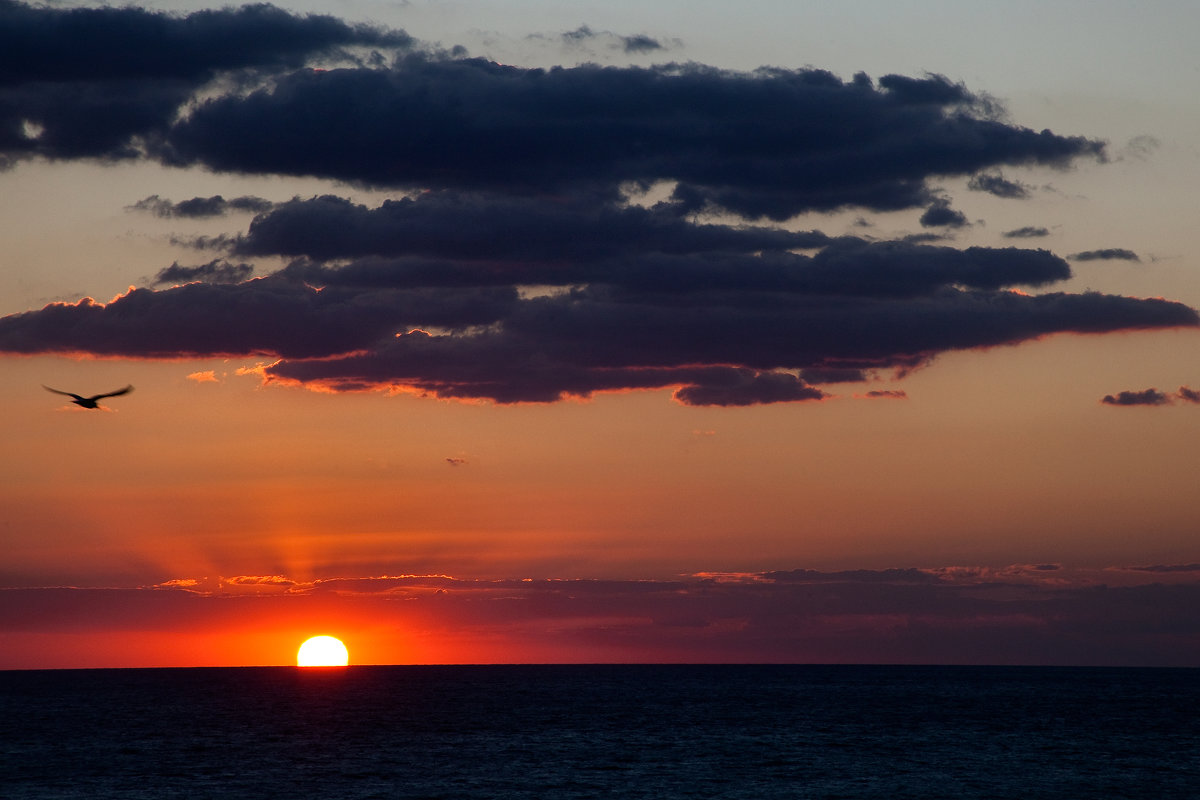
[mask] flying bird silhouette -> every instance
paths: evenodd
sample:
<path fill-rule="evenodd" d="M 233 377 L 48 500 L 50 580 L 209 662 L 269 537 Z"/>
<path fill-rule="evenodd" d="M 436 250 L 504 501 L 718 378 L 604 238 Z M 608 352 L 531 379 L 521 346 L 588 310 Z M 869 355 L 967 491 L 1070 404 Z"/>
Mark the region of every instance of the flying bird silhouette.
<path fill-rule="evenodd" d="M 99 394 L 89 397 L 85 397 L 69 392 L 62 391 L 43 385 L 46 390 L 58 394 L 68 396 L 74 398 L 71 402 L 84 408 L 91 409 L 96 409 L 101 408 L 98 402 L 101 398 L 114 397 L 126 394 L 133 390 L 133 386 L 130 385 L 122 389 L 107 393 Z"/>

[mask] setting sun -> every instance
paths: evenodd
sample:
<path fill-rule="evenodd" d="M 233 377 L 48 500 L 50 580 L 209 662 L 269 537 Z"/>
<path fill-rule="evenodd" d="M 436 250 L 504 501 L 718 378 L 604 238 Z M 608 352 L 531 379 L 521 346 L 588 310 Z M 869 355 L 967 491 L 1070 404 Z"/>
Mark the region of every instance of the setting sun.
<path fill-rule="evenodd" d="M 323 635 L 310 638 L 300 646 L 297 656 L 297 665 L 303 667 L 326 666 L 346 666 L 348 662 L 348 651 L 344 644 L 337 638 L 330 636 Z"/>

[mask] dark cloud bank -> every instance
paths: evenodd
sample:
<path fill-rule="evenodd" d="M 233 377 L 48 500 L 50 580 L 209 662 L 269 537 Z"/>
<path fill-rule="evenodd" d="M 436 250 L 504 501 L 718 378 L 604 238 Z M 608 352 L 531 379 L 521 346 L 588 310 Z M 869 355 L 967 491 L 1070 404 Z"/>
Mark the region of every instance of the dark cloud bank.
<path fill-rule="evenodd" d="M 1068 262 L 1043 249 L 942 247 L 913 241 L 878 241 L 784 228 L 779 224 L 808 211 L 925 209 L 922 225 L 957 227 L 968 223 L 933 182 L 944 176 L 970 176 L 971 188 L 1019 200 L 1029 188 L 1000 176 L 1004 166 L 1067 167 L 1081 159 L 1104 159 L 1102 142 L 1010 125 L 992 102 L 939 75 L 841 78 L 813 69 L 730 72 L 699 65 L 525 69 L 427 51 L 406 34 L 256 6 L 176 17 L 132 9 L 57 10 L 6 2 L 0 13 L 0 159 L 145 159 L 230 173 L 319 177 L 395 191 L 397 198 L 372 209 L 332 195 L 271 204 L 259 198 L 144 199 L 135 207 L 172 218 L 257 212 L 246 233 L 206 241 L 233 259 L 164 269 L 151 284 L 188 283 L 158 290 L 137 289 L 110 303 L 57 304 L 0 319 L 0 350 L 19 353 L 84 353 L 149 358 L 256 355 L 275 360 L 266 376 L 342 390 L 396 386 L 444 397 L 543 402 L 600 391 L 671 387 L 684 404 L 729 405 L 820 399 L 826 393 L 810 379 L 831 372 L 860 380 L 872 370 L 905 371 L 950 350 L 1016 343 L 1059 332 L 1094 333 L 1197 324 L 1196 312 L 1175 302 L 1097 294 L 1027 293 L 1070 277 Z M 252 280 L 253 258 L 293 258 L 286 269 Z M 1012 236 L 1043 235 L 1032 226 Z"/>

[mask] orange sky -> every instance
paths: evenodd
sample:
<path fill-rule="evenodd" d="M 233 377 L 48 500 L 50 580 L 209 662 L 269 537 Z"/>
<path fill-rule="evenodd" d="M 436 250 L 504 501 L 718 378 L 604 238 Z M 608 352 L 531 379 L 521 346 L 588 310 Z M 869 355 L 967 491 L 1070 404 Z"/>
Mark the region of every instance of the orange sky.
<path fill-rule="evenodd" d="M 979 43 L 975 23 L 946 17 L 912 32 L 911 48 L 829 10 L 823 36 L 788 9 L 763 5 L 792 22 L 768 29 L 741 12 L 705 19 L 612 7 L 593 41 L 559 46 L 544 26 L 576 30 L 579 19 L 519 3 L 522 15 L 481 4 L 490 38 L 427 8 L 374 9 L 370 19 L 417 36 L 444 92 L 469 69 L 426 43 L 466 41 L 474 55 L 529 67 L 597 63 L 628 70 L 676 60 L 722 67 L 702 75 L 743 100 L 747 138 L 780 122 L 742 95 L 760 58 L 789 71 L 825 66 L 865 116 L 920 102 L 920 89 L 974 122 L 989 96 L 1008 108 L 990 119 L 1016 139 L 1061 136 L 1065 164 L 1042 163 L 1028 153 L 997 155 L 973 171 L 913 149 L 866 178 L 827 154 L 849 200 L 825 209 L 795 180 L 782 190 L 766 178 L 795 164 L 765 147 L 767 168 L 687 168 L 694 126 L 665 151 L 674 174 L 618 172 L 659 145 L 647 134 L 610 164 L 601 145 L 507 151 L 515 166 L 479 160 L 475 176 L 454 172 L 476 149 L 406 183 L 381 175 L 312 177 L 343 165 L 225 166 L 240 150 L 205 152 L 225 140 L 163 126 L 182 167 L 131 133 L 138 154 L 55 150 L 53 118 L 0 154 L 0 587 L 0 668 L 290 664 L 302 639 L 325 632 L 345 640 L 353 663 L 712 661 L 1200 664 L 1200 546 L 1195 535 L 1196 405 L 1181 388 L 1199 386 L 1200 329 L 1186 315 L 1200 304 L 1191 208 L 1200 165 L 1195 95 L 1172 77 L 1189 60 L 1195 11 L 1176 10 L 1126 56 L 1091 43 L 1122 41 L 1127 21 L 1111 8 L 1089 20 L 995 21 L 1011 34 Z M 386 208 L 428 215 L 391 238 L 445 251 L 372 255 L 360 263 L 352 247 L 387 222 Z M 354 335 L 390 303 L 421 319 L 366 342 Z M 188 218 L 175 203 L 216 198 L 261 200 L 261 207 Z M 322 241 L 350 248 L 329 256 L 303 250 L 308 216 L 334 209 Z M 133 384 L 136 390 L 85 411 L 40 386 L 91 394 Z M 805 367 L 879 363 L 845 382 L 803 378 Z M 621 224 L 586 246 L 554 238 L 561 225 L 586 233 L 617 218 Z M 1001 275 L 995 287 L 956 259 L 973 248 Z M 778 264 L 809 278 L 793 295 L 773 295 Z M 594 252 L 640 239 L 678 238 L 593 263 Z M 1060 293 L 1079 307 L 1060 318 L 1025 300 Z M 662 52 L 621 51 L 621 35 L 649 31 Z M 325 74 L 271 66 L 299 92 Z M 190 279 L 155 281 L 170 266 L 188 268 L 206 293 L 184 294 Z M 588 128 L 568 112 L 554 123 L 586 145 Z M 930 224 L 924 215 L 940 209 L 962 214 L 956 223 Z M 1052 58 L 1047 25 L 1074 56 Z M 1043 43 L 1016 65 L 1011 42 Z M 930 345 L 913 354 L 879 331 Z M 363 291 L 382 262 L 389 284 Z M 708 121 L 716 131 L 733 117 L 723 108 Z M 898 163 L 918 187 L 891 181 Z M 89 296 L 109 314 L 86 318 Z M 815 237 L 772 245 L 774 234 Z M 948 298 L 979 302 L 968 314 Z M 274 221 L 283 245 L 262 233 Z"/>

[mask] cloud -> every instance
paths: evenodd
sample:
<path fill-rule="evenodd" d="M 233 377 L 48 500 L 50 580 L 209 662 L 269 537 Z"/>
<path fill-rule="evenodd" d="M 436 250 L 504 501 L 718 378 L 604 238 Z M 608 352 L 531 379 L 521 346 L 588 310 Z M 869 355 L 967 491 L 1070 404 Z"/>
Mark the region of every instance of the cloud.
<path fill-rule="evenodd" d="M 877 399 L 907 399 L 907 393 L 903 390 L 870 390 L 863 394 L 864 398 Z"/>
<path fill-rule="evenodd" d="M 1149 405 L 1153 406 L 1169 404 L 1171 401 L 1169 396 L 1153 387 L 1139 391 L 1122 391 L 1115 395 L 1106 395 L 1101 402 L 1108 405 L 1129 406 Z"/>
<path fill-rule="evenodd" d="M 1190 387 L 1182 386 L 1177 390 L 1176 397 L 1184 402 L 1195 403 L 1200 403 L 1200 391 L 1189 388 Z"/>
<path fill-rule="evenodd" d="M 871 212 L 925 207 L 924 224 L 949 228 L 967 221 L 930 182 L 949 176 L 987 176 L 994 191 L 1003 166 L 1064 167 L 1105 154 L 1100 141 L 1011 125 L 993 100 L 939 75 L 839 78 L 823 70 L 767 68 L 741 73 L 694 64 L 526 69 L 444 54 L 420 53 L 408 34 L 289 14 L 267 6 L 176 16 L 133 10 L 54 11 L 7 3 L 0 10 L 29 35 L 74 21 L 74 44 L 105 64 L 98 76 L 35 53 L 0 88 L 36 103 L 67 102 L 61 86 L 92 80 L 70 111 L 169 84 L 161 104 L 74 150 L 53 143 L 70 129 L 92 137 L 90 126 L 60 126 L 50 116 L 20 112 L 20 118 L 45 127 L 32 152 L 52 157 L 135 157 L 229 173 L 320 177 L 393 190 L 396 196 L 373 208 L 330 194 L 271 204 L 257 197 L 197 197 L 177 203 L 152 194 L 132 208 L 179 219 L 243 210 L 255 214 L 245 231 L 191 241 L 227 255 L 196 266 L 173 265 L 111 302 L 58 303 L 0 319 L 0 351 L 167 359 L 226 356 L 253 357 L 264 380 L 334 391 L 380 389 L 504 403 L 545 402 L 609 391 L 664 389 L 686 405 L 735 406 L 824 399 L 821 382 L 860 381 L 882 369 L 900 374 L 950 351 L 1017 343 L 1060 332 L 1094 333 L 1200 324 L 1196 311 L 1175 302 L 1089 293 L 1026 294 L 1070 278 L 1070 264 L 1047 250 L 944 246 L 928 242 L 871 240 L 776 225 L 803 212 L 850 208 Z M 397 55 L 314 70 L 314 60 L 352 47 L 391 47 Z M 290 257 L 287 267 L 256 278 L 255 257 Z M 111 44 L 122 30 L 130 35 L 124 56 Z"/>
<path fill-rule="evenodd" d="M 1121 406 L 1133 406 L 1142 405 L 1157 406 L 1168 405 L 1178 401 L 1195 404 L 1200 402 L 1200 392 L 1182 385 L 1175 393 L 1168 394 L 1153 388 L 1139 391 L 1123 391 L 1113 395 L 1107 395 L 1100 401 L 1105 404 Z"/>
<path fill-rule="evenodd" d="M 1149 159 L 1161 146 L 1161 141 L 1155 137 L 1148 135 L 1139 135 L 1130 139 L 1120 150 L 1119 157 L 1128 157 L 1140 160 Z"/>
<path fill-rule="evenodd" d="M 214 370 L 209 370 L 205 371 L 199 371 L 191 373 L 186 376 L 187 379 L 198 383 L 215 382 L 213 383 L 219 382 Z"/>
<path fill-rule="evenodd" d="M 1069 255 L 1067 258 L 1080 261 L 1103 260 L 1119 260 L 1140 261 L 1139 256 L 1131 250 L 1119 248 L 1108 248 L 1081 252 Z"/>
<path fill-rule="evenodd" d="M 221 74 L 236 71 L 274 71 L 297 68 L 316 55 L 335 55 L 341 48 L 364 47 L 408 48 L 414 42 L 405 32 L 348 24 L 327 15 L 298 16 L 264 4 L 175 15 L 135 8 L 57 8 L 0 0 L 0 155 L 10 159 L 31 157 L 124 159 L 138 157 L 146 141 L 162 135 L 195 91 Z"/>
<path fill-rule="evenodd" d="M 936 199 L 921 216 L 919 220 L 921 225 L 927 227 L 950 227 L 954 228 L 963 227 L 969 224 L 963 213 L 951 208 L 948 200 L 942 199 Z"/>
<path fill-rule="evenodd" d="M 253 219 L 246 234 L 231 243 L 239 255 L 274 255 L 305 256 L 320 260 L 355 258 L 366 256 L 421 256 L 491 262 L 553 262 L 563 274 L 562 265 L 655 253 L 678 255 L 713 251 L 746 253 L 822 247 L 834 240 L 817 231 L 793 232 L 777 228 L 693 223 L 680 218 L 669 205 L 647 208 L 597 201 L 590 196 L 542 198 L 508 196 L 500 193 L 432 191 L 413 197 L 385 201 L 375 209 L 330 195 L 284 202 Z"/>
<path fill-rule="evenodd" d="M 1006 179 L 1001 174 L 979 174 L 972 177 L 968 183 L 968 188 L 975 191 L 981 191 L 989 193 L 998 197 L 1014 199 L 1023 199 L 1030 196 L 1032 187 L 1024 184 Z"/>
<path fill-rule="evenodd" d="M 447 60 L 414 55 L 399 59 L 391 69 L 299 70 L 278 78 L 271 88 L 204 100 L 169 132 L 158 154 L 174 164 L 200 164 L 223 171 L 317 176 L 390 187 L 487 189 L 526 193 L 558 192 L 573 186 L 611 192 L 627 182 L 674 181 L 674 198 L 683 214 L 710 207 L 752 218 L 786 219 L 801 212 L 855 206 L 891 211 L 926 204 L 933 198 L 925 179 L 1006 164 L 1065 165 L 1078 158 L 1102 156 L 1104 146 L 1097 141 L 1017 128 L 981 114 L 979 98 L 941 78 L 912 79 L 885 75 L 877 89 L 865 75 L 847 83 L 824 71 L 767 69 L 741 74 L 693 64 L 634 67 L 583 66 L 545 70 L 503 66 L 477 59 Z M 849 143 L 843 133 L 849 128 L 859 132 Z M 330 128 L 331 116 L 344 123 Z"/>
<path fill-rule="evenodd" d="M 151 285 L 170 285 L 199 281 L 209 283 L 237 283 L 250 277 L 254 271 L 253 265 L 245 263 L 234 264 L 222 259 L 217 259 L 205 264 L 192 266 L 183 266 L 175 262 L 170 266 L 159 271 L 151 281 Z"/>
<path fill-rule="evenodd" d="M 621 35 L 606 31 L 595 31 L 585 24 L 574 30 L 559 35 L 565 43 L 571 46 L 577 46 L 590 41 L 607 41 L 610 47 L 617 48 L 628 54 L 641 54 L 659 51 L 667 49 L 668 45 L 661 40 L 644 34 L 628 35 Z"/>
<path fill-rule="evenodd" d="M 0 318 L 0 351 L 55 352 L 150 358 L 259 355 L 278 359 L 263 370 L 266 378 L 344 389 L 400 387 L 443 397 L 542 402 L 612 390 L 676 387 L 682 403 L 726 405 L 822 397 L 794 370 L 911 368 L 944 351 L 1018 342 L 1057 332 L 1099 332 L 1197 324 L 1195 311 L 1176 303 L 1088 293 L 1027 295 L 994 284 L 1045 282 L 1064 272 L 1062 261 L 1043 251 L 938 248 L 860 243 L 832 245 L 811 258 L 794 254 L 657 256 L 595 267 L 588 283 L 525 296 L 503 277 L 509 265 L 454 263 L 459 272 L 434 270 L 425 261 L 353 262 L 340 269 L 312 266 L 233 284 L 190 283 L 161 291 L 135 289 L 105 305 L 86 300 Z M 517 275 L 550 278 L 552 273 L 517 263 Z M 567 270 L 559 280 L 580 277 Z"/>
<path fill-rule="evenodd" d="M 267 200 L 253 196 L 243 196 L 226 200 L 223 196 L 197 197 L 178 202 L 172 202 L 154 194 L 126 207 L 130 210 L 150 212 L 159 217 L 202 218 L 222 216 L 232 212 L 244 212 L 259 213 L 269 210 L 274 204 Z"/>
<path fill-rule="evenodd" d="M 467 459 L 460 457 L 448 457 L 444 459 L 449 465 L 453 467 L 457 467 L 468 463 Z"/>
<path fill-rule="evenodd" d="M 675 398 L 686 405 L 744 406 L 766 403 L 817 400 L 826 396 L 822 391 L 805 383 L 802 379 L 786 372 L 754 372 L 747 370 L 727 370 L 722 377 L 680 388 L 675 394 Z"/>
<path fill-rule="evenodd" d="M 1048 236 L 1050 232 L 1046 227 L 1025 226 L 1020 228 L 1008 231 L 1001 234 L 1006 238 L 1036 238 Z"/>

